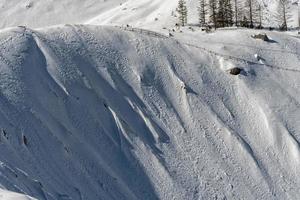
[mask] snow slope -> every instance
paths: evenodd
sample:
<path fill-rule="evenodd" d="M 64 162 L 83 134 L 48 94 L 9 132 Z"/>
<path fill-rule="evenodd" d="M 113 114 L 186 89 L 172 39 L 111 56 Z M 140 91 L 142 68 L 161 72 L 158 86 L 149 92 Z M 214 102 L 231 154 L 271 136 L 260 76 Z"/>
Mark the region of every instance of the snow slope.
<path fill-rule="evenodd" d="M 0 31 L 0 41 L 3 47 L 0 51 L 0 125 L 1 129 L 0 146 L 0 184 L 6 189 L 27 194 L 39 199 L 296 199 L 299 195 L 300 179 L 298 175 L 300 158 L 299 152 L 300 128 L 298 121 L 300 117 L 299 38 L 285 34 L 273 32 L 267 33 L 274 40 L 268 43 L 251 39 L 250 35 L 257 32 L 249 30 L 222 30 L 209 34 L 185 30 L 171 38 L 138 29 L 129 30 L 113 27 L 67 25 L 47 29 L 33 30 L 20 27 Z M 227 68 L 235 66 L 241 67 L 244 71 L 238 76 L 229 75 Z"/>
<path fill-rule="evenodd" d="M 11 27 L 21 25 L 25 25 L 33 28 L 72 23 L 102 25 L 125 25 L 130 24 L 131 26 L 155 30 L 160 30 L 165 27 L 170 28 L 174 28 L 174 24 L 178 22 L 176 10 L 177 4 L 177 0 L 90 0 L 81 1 L 79 0 L 42 0 L 25 0 L 21 1 L 17 0 L 0 0 L 0 28 Z M 260 0 L 265 8 L 265 11 L 263 15 L 265 27 L 273 26 L 278 28 L 278 23 L 273 19 L 277 11 L 278 0 Z M 187 0 L 188 14 L 188 23 L 191 25 L 198 25 L 198 0 Z M 299 25 L 297 20 L 298 16 L 298 11 L 297 0 L 293 0 L 294 3 L 291 7 L 292 13 L 292 19 L 287 23 L 291 27 L 298 27 Z"/>
<path fill-rule="evenodd" d="M 300 37 L 294 33 L 266 32 L 272 41 L 266 42 L 250 38 L 259 31 L 243 29 L 220 29 L 207 34 L 196 27 L 172 31 L 173 37 L 167 37 L 177 20 L 174 14 L 177 2 L 172 0 L 84 0 L 47 0 L 43 1 L 33 0 L 0 0 L 0 27 L 5 29 L 0 30 L 0 186 L 0 198 L 31 199 L 8 191 L 26 194 L 40 200 L 125 199 L 164 199 L 297 199 L 299 195 L 300 180 L 298 173 L 300 166 L 300 127 L 299 123 L 300 115 Z M 188 2 L 190 24 L 197 24 L 197 0 L 192 0 Z M 242 73 L 236 77 L 227 71 L 234 67 L 242 68 Z M 273 1 L 265 0 L 272 13 L 276 6 Z M 82 23 L 87 25 L 69 25 L 73 23 Z M 59 24 L 69 24 L 44 28 Z M 27 25 L 33 29 L 18 25 Z"/>
<path fill-rule="evenodd" d="M 21 194 L 11 192 L 0 189 L 0 200 L 35 200 L 35 199 L 25 195 L 21 195 Z"/>
<path fill-rule="evenodd" d="M 98 14 L 105 11 L 117 6 L 126 1 L 126 0 L 62 0 L 18 0 L 0 0 L 0 18 L 1 16 L 0 25 L 1 28 L 7 27 L 11 27 L 20 25 L 24 25 L 32 27 L 41 27 L 55 25 L 59 24 L 74 23 L 83 23 Z"/>
<path fill-rule="evenodd" d="M 89 24 L 104 24 L 121 25 L 130 24 L 131 26 L 150 29 L 160 30 L 164 27 L 173 27 L 178 21 L 176 9 L 179 1 L 173 0 L 140 0 L 138 1 L 134 0 L 130 0 L 125 3 L 119 6 L 109 9 L 97 16 L 86 22 Z M 279 14 L 277 9 L 279 1 L 275 0 L 258 0 L 264 8 L 263 19 L 263 26 L 268 27 L 270 26 L 275 27 L 279 26 L 278 22 L 275 16 Z M 199 2 L 200 1 L 194 0 L 187 1 L 188 15 L 188 25 L 199 25 L 199 16 L 198 12 Z M 290 11 L 288 21 L 288 26 L 292 28 L 299 27 L 298 20 L 298 9 L 297 0 L 292 0 L 293 3 L 290 7 Z M 242 7 L 246 6 L 246 3 L 242 1 L 239 1 Z"/>

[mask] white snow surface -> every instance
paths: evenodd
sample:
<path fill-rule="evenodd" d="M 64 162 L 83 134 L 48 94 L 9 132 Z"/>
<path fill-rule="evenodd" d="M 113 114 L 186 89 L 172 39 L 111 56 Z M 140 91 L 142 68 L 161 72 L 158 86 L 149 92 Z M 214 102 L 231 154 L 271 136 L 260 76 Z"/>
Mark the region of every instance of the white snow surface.
<path fill-rule="evenodd" d="M 97 4 L 95 0 L 86 0 L 83 6 L 75 1 L 34 1 L 23 1 L 15 6 L 9 1 L 2 1 L 6 15 L 2 13 L 0 36 L 0 179 L 0 198 L 30 199 L 49 200 L 143 199 L 147 200 L 192 199 L 297 199 L 300 194 L 300 142 L 300 37 L 294 32 L 287 33 L 263 31 L 271 40 L 267 42 L 250 37 L 260 31 L 243 29 L 220 29 L 207 34 L 196 27 L 177 30 L 168 38 L 169 29 L 173 28 L 176 19 L 169 16 L 176 5 L 175 1 L 114 1 L 108 0 Z M 233 76 L 228 71 L 235 67 L 242 69 L 241 74 Z M 18 25 L 25 25 L 38 28 L 18 27 L 6 28 Z M 80 8 L 85 8 L 83 13 L 73 14 Z M 42 27 L 64 23 L 70 24 L 48 27 Z M 121 16 L 120 10 L 131 14 Z M 86 25 L 71 25 L 76 22 Z M 8 191 L 29 195 L 23 196 Z M 196 1 L 188 1 L 189 6 Z"/>
<path fill-rule="evenodd" d="M 26 195 L 19 194 L 17 193 L 11 192 L 1 189 L 0 190 L 0 200 L 37 200 L 33 198 Z"/>
<path fill-rule="evenodd" d="M 21 25 L 27 26 L 34 28 L 63 24 L 71 24 L 75 23 L 101 25 L 124 25 L 128 24 L 135 27 L 150 29 L 155 30 L 160 30 L 165 27 L 169 28 L 173 26 L 178 22 L 176 8 L 178 4 L 178 0 L 83 0 L 21 0 L 0 0 L 0 28 L 11 27 Z M 279 0 L 258 0 L 264 8 L 263 19 L 263 25 L 266 27 L 277 27 L 282 24 L 275 20 Z M 198 0 L 187 0 L 188 14 L 188 24 L 193 25 L 198 24 Z M 290 7 L 290 11 L 288 19 L 288 26 L 292 28 L 299 27 L 298 18 L 299 7 L 296 0 L 290 0 L 294 3 Z M 247 5 L 241 0 L 241 6 Z"/>

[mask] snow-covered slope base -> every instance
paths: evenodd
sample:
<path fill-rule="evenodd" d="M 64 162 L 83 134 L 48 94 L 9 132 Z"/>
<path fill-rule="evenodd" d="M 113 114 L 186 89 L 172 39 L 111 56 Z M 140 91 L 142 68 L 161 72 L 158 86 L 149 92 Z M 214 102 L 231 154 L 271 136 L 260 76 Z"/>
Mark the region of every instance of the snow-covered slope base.
<path fill-rule="evenodd" d="M 20 27 L 0 32 L 0 129 L 0 183 L 2 188 L 27 194 L 38 199 L 166 199 L 295 199 L 299 196 L 300 140 L 300 95 L 299 38 L 278 33 L 269 33 L 274 41 L 269 43 L 249 39 L 252 31 L 221 31 L 202 37 L 200 33 L 193 42 L 183 37 L 179 40 L 152 33 L 129 31 L 111 27 L 66 26 L 34 31 Z M 243 71 L 240 76 L 232 76 L 225 70 L 234 66 L 242 67 Z M 213 42 L 202 49 L 206 36 Z"/>
<path fill-rule="evenodd" d="M 0 189 L 0 200 L 35 200 L 35 199 L 28 196 L 12 192 L 11 192 L 4 190 Z"/>

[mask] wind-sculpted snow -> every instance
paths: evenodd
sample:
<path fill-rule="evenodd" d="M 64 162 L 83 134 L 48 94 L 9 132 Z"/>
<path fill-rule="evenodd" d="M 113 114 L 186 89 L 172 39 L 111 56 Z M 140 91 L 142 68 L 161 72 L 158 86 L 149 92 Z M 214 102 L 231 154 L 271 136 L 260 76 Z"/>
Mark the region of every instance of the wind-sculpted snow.
<path fill-rule="evenodd" d="M 37 31 L 21 27 L 0 32 L 0 129 L 0 187 L 8 190 L 27 194 L 38 199 L 222 199 L 297 199 L 300 189 L 299 166 L 300 116 L 300 95 L 299 64 L 299 52 L 284 54 L 278 57 L 269 55 L 263 50 L 264 44 L 259 45 L 259 54 L 268 62 L 266 66 L 260 63 L 243 61 L 254 58 L 255 49 L 240 46 L 227 50 L 227 44 L 221 48 L 215 44 L 200 49 L 201 42 L 194 42 L 192 47 L 184 38 L 177 40 L 137 31 L 110 27 L 78 26 L 68 25 Z M 274 50 L 292 51 L 299 47 L 299 39 L 273 33 L 277 43 L 267 44 Z M 243 68 L 242 75 L 232 76 L 226 71 L 229 65 Z M 241 42 L 251 33 L 241 32 Z M 218 42 L 218 32 L 211 41 Z M 283 62 L 282 56 L 288 56 L 289 61 Z M 226 53 L 235 54 L 226 58 Z"/>

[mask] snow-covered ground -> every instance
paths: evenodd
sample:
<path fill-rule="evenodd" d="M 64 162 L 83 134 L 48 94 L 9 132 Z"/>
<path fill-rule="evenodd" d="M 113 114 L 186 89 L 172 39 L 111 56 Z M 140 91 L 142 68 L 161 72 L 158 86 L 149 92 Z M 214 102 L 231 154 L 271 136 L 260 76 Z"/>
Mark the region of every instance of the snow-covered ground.
<path fill-rule="evenodd" d="M 4 190 L 0 189 L 0 200 L 35 200 L 35 199 L 26 195 L 19 194 L 17 193 L 11 192 Z"/>
<path fill-rule="evenodd" d="M 64 9 L 64 4 L 54 1 L 32 1 L 34 6 L 53 7 L 47 10 L 22 11 L 21 7 L 2 0 L 7 12 L 1 22 L 3 27 L 25 24 L 36 29 L 22 26 L 0 30 L 0 165 L 0 189 L 0 198 L 9 199 L 7 190 L 29 195 L 37 199 L 57 200 L 131 199 L 164 199 L 297 199 L 300 194 L 300 151 L 299 147 L 300 137 L 300 39 L 296 32 L 287 33 L 263 31 L 271 40 L 267 42 L 255 39 L 250 36 L 259 33 L 259 30 L 237 29 L 220 29 L 207 34 L 196 27 L 172 30 L 176 19 L 169 14 L 176 6 L 176 1 L 103 1 L 101 5 L 92 0 L 86 0 L 84 12 L 72 17 L 73 12 L 81 8 L 79 3 L 73 2 L 69 9 Z M 242 69 L 241 74 L 236 76 L 230 75 L 229 70 L 234 67 Z M 42 26 L 66 23 L 48 28 Z M 71 25 L 74 21 L 86 25 Z M 32 12 L 38 15 L 26 14 L 21 12 Z M 190 7 L 196 1 L 189 1 Z M 48 20 L 48 14 L 55 17 Z M 31 20 L 40 15 L 41 19 Z M 169 30 L 173 36 L 169 38 Z"/>

